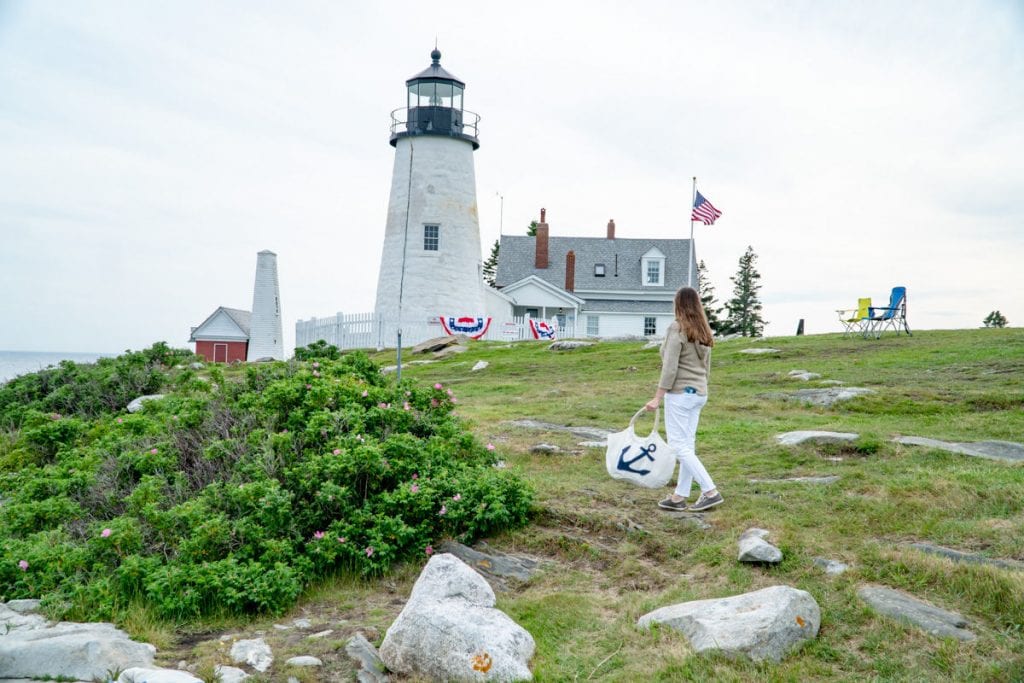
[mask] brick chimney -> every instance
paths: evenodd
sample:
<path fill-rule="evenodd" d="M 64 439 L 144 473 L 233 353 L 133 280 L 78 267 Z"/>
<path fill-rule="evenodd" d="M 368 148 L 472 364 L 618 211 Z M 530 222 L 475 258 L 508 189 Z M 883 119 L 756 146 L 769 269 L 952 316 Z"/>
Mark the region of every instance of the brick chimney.
<path fill-rule="evenodd" d="M 535 268 L 540 269 L 544 269 L 548 268 L 549 262 L 549 228 L 546 222 L 546 209 L 542 208 L 541 211 L 540 221 L 537 226 L 535 238 L 536 251 L 535 258 Z"/>
<path fill-rule="evenodd" d="M 574 251 L 570 250 L 566 255 L 565 280 L 565 290 L 568 292 L 574 292 L 575 268 L 575 256 Z"/>
<path fill-rule="evenodd" d="M 610 219 L 607 225 L 607 239 L 615 239 L 615 224 L 613 219 Z"/>

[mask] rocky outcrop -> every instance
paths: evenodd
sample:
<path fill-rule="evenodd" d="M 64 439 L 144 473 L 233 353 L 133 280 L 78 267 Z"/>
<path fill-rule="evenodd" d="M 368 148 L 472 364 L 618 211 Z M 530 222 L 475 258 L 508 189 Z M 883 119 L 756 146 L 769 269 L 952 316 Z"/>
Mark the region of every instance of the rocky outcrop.
<path fill-rule="evenodd" d="M 455 556 L 447 553 L 433 556 L 420 575 L 404 608 L 387 632 L 380 649 L 381 658 L 390 671 L 436 680 L 455 681 L 475 681 L 480 680 L 513 681 L 533 679 L 528 664 L 534 652 L 535 644 L 530 634 L 495 607 L 495 593 L 483 578 Z"/>
<path fill-rule="evenodd" d="M 1015 463 L 1024 461 L 1024 444 L 1005 441 L 957 442 L 946 442 L 923 437 L 908 436 L 894 438 L 894 442 L 904 445 L 922 446 L 970 456 Z"/>
<path fill-rule="evenodd" d="M 928 604 L 914 597 L 890 588 L 879 586 L 864 586 L 857 591 L 858 596 L 876 612 L 895 619 L 915 626 L 934 636 L 954 638 L 963 641 L 969 641 L 977 638 L 974 633 L 966 629 L 967 623 L 963 616 Z"/>
<path fill-rule="evenodd" d="M 358 683 L 387 683 L 390 679 L 386 672 L 386 668 L 375 647 L 361 633 L 357 633 L 348 642 L 345 647 L 346 654 L 358 665 L 357 678 Z"/>
<path fill-rule="evenodd" d="M 240 640 L 233 644 L 230 650 L 230 656 L 235 663 L 247 664 L 260 672 L 265 672 L 272 664 L 274 659 L 271 649 L 263 638 Z"/>
<path fill-rule="evenodd" d="M 777 441 L 780 445 L 791 446 L 801 445 L 807 443 L 823 444 L 840 443 L 850 443 L 856 441 L 860 436 L 856 433 L 847 433 L 827 431 L 805 430 L 787 432 L 776 436 Z"/>
<path fill-rule="evenodd" d="M 535 559 L 527 557 L 511 555 L 488 549 L 484 552 L 466 546 L 453 541 L 446 541 L 438 546 L 438 551 L 454 555 L 487 578 L 493 587 L 504 589 L 508 587 L 508 580 L 512 579 L 519 582 L 529 581 L 539 569 L 539 562 Z"/>
<path fill-rule="evenodd" d="M 595 345 L 593 342 L 579 341 L 571 341 L 567 340 L 565 341 L 558 341 L 554 342 L 548 346 L 548 350 L 557 351 L 570 351 Z"/>
<path fill-rule="evenodd" d="M 683 633 L 697 652 L 719 651 L 729 656 L 745 656 L 755 661 L 769 660 L 778 662 L 802 643 L 817 636 L 820 625 L 820 608 L 812 596 L 805 591 L 786 586 L 774 586 L 753 592 L 725 598 L 694 601 L 660 608 L 641 617 L 638 622 L 639 627 L 646 628 L 655 623 L 663 624 Z"/>
<path fill-rule="evenodd" d="M 786 400 L 801 401 L 813 405 L 826 407 L 861 396 L 876 393 L 872 389 L 857 387 L 835 387 L 819 389 L 805 389 L 786 394 L 769 395 L 768 398 L 780 398 Z"/>

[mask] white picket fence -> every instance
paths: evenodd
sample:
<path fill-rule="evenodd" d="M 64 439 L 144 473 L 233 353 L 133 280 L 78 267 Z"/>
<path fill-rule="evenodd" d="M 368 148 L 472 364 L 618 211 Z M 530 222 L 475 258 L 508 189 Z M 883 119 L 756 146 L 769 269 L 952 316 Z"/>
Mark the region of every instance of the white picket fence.
<path fill-rule="evenodd" d="M 303 347 L 320 340 L 343 349 L 369 348 L 378 349 L 396 347 L 395 325 L 377 317 L 372 313 L 348 314 L 339 313 L 334 316 L 297 321 L 295 331 L 296 347 Z M 532 339 L 527 317 L 517 317 L 506 320 L 493 319 L 483 340 L 508 342 Z M 409 347 L 429 339 L 446 335 L 438 317 L 430 321 L 416 322 L 404 321 L 402 327 L 402 346 Z M 556 339 L 575 337 L 576 328 L 573 320 L 559 328 L 557 319 L 550 319 L 549 324 L 556 328 Z"/>

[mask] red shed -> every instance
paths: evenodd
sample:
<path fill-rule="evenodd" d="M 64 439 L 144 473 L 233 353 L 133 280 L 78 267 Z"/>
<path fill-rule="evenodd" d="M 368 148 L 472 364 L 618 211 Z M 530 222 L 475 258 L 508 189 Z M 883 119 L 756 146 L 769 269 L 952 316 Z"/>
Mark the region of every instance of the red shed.
<path fill-rule="evenodd" d="M 203 322 L 192 330 L 190 341 L 196 344 L 195 354 L 203 356 L 208 362 L 224 362 L 245 361 L 247 357 L 250 329 L 251 311 L 228 308 L 222 306 L 217 309 Z"/>

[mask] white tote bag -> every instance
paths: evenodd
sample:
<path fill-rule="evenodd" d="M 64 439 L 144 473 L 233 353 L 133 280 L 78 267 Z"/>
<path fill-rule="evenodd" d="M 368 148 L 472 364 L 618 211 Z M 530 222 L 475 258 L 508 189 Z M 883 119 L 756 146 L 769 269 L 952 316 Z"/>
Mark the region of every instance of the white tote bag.
<path fill-rule="evenodd" d="M 655 413 L 655 419 L 652 432 L 646 437 L 637 436 L 634 429 L 636 420 L 645 411 L 642 407 L 632 418 L 625 430 L 611 434 L 607 437 L 606 468 L 612 478 L 626 480 L 644 487 L 655 488 L 664 486 L 671 479 L 676 463 L 675 459 L 669 451 L 669 447 L 659 434 L 660 408 Z"/>

